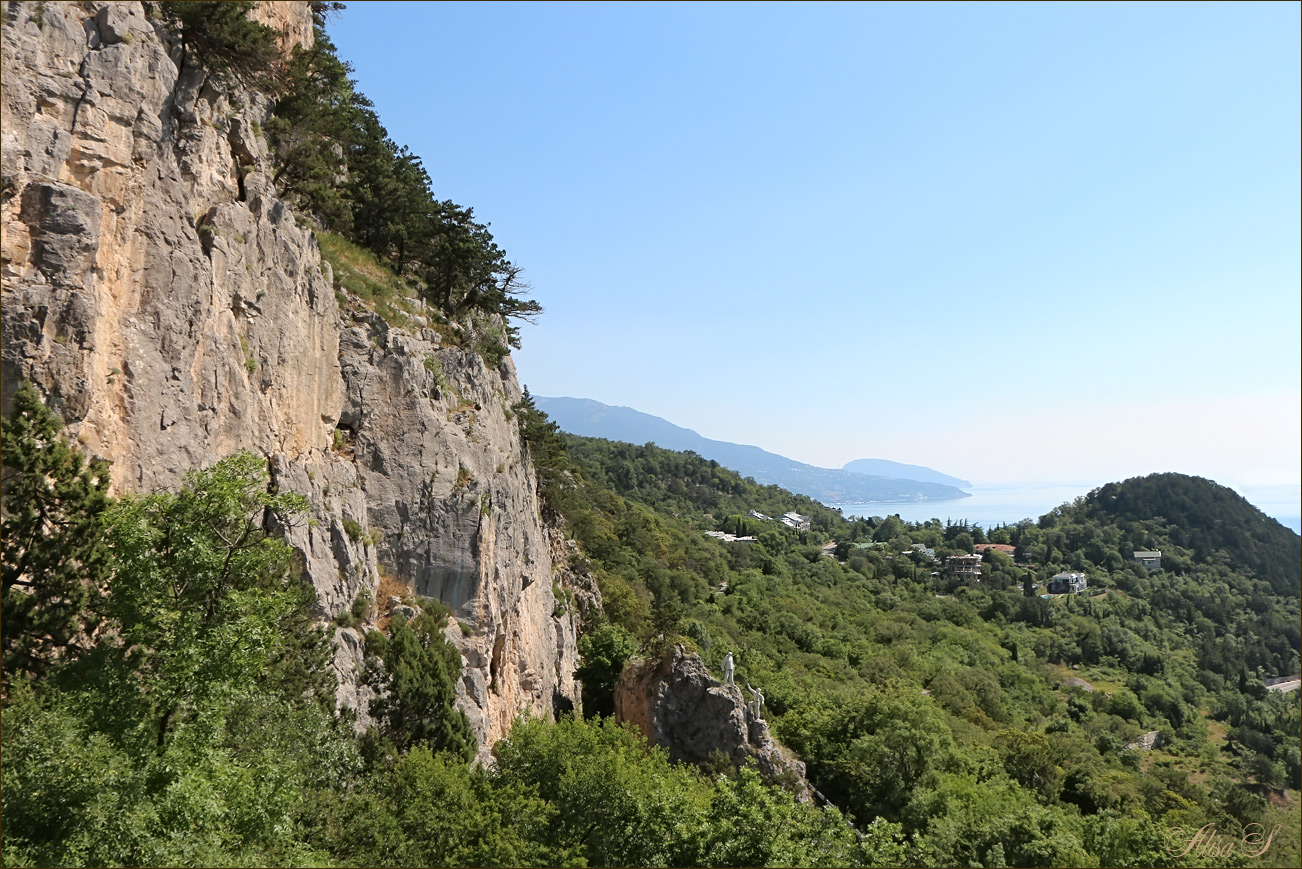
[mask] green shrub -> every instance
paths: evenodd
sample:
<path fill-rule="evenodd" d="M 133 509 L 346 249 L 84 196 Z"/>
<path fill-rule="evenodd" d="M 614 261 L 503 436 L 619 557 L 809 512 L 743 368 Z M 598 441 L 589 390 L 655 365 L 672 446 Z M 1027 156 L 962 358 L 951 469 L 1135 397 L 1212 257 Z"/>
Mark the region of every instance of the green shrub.
<path fill-rule="evenodd" d="M 432 354 L 427 354 L 423 361 L 424 366 L 433 376 L 436 387 L 440 393 L 446 393 L 451 391 L 449 384 L 444 374 L 440 363 L 437 357 Z"/>
<path fill-rule="evenodd" d="M 359 592 L 350 608 L 350 612 L 353 618 L 360 620 L 364 618 L 370 607 L 371 601 L 371 597 L 370 592 L 364 589 Z"/>

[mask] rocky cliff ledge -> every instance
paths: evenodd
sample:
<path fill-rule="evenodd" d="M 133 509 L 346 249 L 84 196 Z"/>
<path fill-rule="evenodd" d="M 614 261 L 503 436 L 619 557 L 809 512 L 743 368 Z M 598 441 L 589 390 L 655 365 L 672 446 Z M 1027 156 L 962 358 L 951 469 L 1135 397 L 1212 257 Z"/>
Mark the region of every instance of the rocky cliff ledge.
<path fill-rule="evenodd" d="M 682 645 L 676 645 L 659 659 L 629 664 L 622 674 L 615 693 L 616 718 L 636 726 L 650 743 L 666 748 L 672 760 L 710 768 L 721 755 L 738 768 L 753 760 L 764 779 L 791 787 L 804 803 L 812 800 L 803 762 L 788 756 L 771 734 L 767 722 L 754 716 L 747 708 L 741 690 L 733 685 L 726 687 L 712 677 L 699 657 L 686 651 Z"/>
<path fill-rule="evenodd" d="M 466 662 L 459 695 L 485 751 L 524 709 L 545 717 L 561 699 L 576 701 L 574 614 L 556 603 L 548 539 L 541 524 L 532 469 L 512 417 L 520 392 L 509 358 L 496 367 L 428 330 L 391 328 L 376 316 L 345 319 L 310 228 L 271 187 L 272 159 L 261 131 L 269 110 L 266 98 L 181 59 L 177 41 L 137 3 L 9 3 L 4 4 L 0 272 L 3 279 L 1 381 L 6 414 L 19 380 L 33 380 L 85 451 L 111 459 L 116 487 L 135 491 L 175 487 L 187 472 L 244 447 L 268 456 L 276 485 L 309 496 L 312 519 L 289 531 L 326 619 L 346 610 L 362 591 L 375 595 L 382 573 L 418 594 L 439 598 L 456 611 L 447 632 Z M 312 39 L 308 3 L 263 4 L 255 15 L 276 28 L 286 48 Z M 355 680 L 361 638 L 350 629 L 338 634 L 341 703 L 365 704 Z"/>

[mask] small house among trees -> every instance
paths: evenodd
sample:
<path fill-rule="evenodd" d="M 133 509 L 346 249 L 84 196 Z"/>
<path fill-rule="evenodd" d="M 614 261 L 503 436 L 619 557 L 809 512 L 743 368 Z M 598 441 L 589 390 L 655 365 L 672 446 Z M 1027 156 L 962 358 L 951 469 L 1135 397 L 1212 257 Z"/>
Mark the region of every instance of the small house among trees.
<path fill-rule="evenodd" d="M 1160 550 L 1158 551 L 1133 551 L 1133 558 L 1138 561 L 1149 572 L 1161 569 L 1161 560 L 1162 554 Z"/>
<path fill-rule="evenodd" d="M 811 517 L 792 512 L 788 512 L 783 514 L 779 521 L 791 528 L 801 531 L 806 531 L 810 530 L 811 524 Z"/>

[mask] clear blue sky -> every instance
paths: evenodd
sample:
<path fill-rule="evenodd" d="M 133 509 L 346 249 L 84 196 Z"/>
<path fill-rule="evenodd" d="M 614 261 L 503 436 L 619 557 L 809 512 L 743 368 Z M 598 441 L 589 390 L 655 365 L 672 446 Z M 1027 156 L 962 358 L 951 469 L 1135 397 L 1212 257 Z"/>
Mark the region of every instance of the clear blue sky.
<path fill-rule="evenodd" d="M 1095 483 L 1163 470 L 1202 475 L 1236 487 L 1299 482 L 1302 439 L 1300 269 L 1300 4 L 532 4 L 354 3 L 332 21 L 329 32 L 394 139 L 422 156 L 438 195 L 472 207 L 526 274 L 547 311 L 515 356 L 520 378 L 535 394 L 584 397 L 653 413 L 714 438 L 752 444 L 825 467 L 868 456 L 922 464 L 978 482 L 1063 481 Z"/>

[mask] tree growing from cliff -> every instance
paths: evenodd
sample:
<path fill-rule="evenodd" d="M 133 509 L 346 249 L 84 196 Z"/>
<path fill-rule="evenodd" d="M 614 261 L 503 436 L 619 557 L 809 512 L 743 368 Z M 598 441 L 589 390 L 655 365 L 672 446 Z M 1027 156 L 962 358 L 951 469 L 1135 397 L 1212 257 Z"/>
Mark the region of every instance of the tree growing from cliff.
<path fill-rule="evenodd" d="M 192 52 L 198 61 L 216 72 L 228 72 L 257 86 L 267 86 L 274 81 L 276 64 L 280 56 L 275 30 L 250 19 L 247 15 L 258 5 L 250 0 L 174 0 L 155 4 L 163 20 L 179 34 L 183 53 L 182 68 Z"/>
<path fill-rule="evenodd" d="M 381 693 L 372 703 L 369 711 L 383 726 L 367 735 L 368 752 L 375 757 L 406 752 L 420 745 L 470 761 L 474 754 L 476 741 L 464 713 L 456 707 L 455 682 L 460 672 L 460 658 L 455 648 L 442 637 L 438 620 L 429 613 L 423 611 L 410 621 L 398 616 L 393 620 L 390 637 L 373 630 L 367 638 L 367 653 L 372 659 L 367 681 Z"/>
<path fill-rule="evenodd" d="M 3 460 L 3 518 L 0 523 L 3 546 L 2 598 L 0 607 L 3 641 L 3 669 L 6 679 L 17 673 L 42 674 L 59 656 L 77 654 L 85 647 L 74 642 L 79 637 L 87 640 L 97 624 L 101 588 L 108 571 L 108 553 L 104 544 L 101 519 L 110 502 L 108 463 L 99 459 L 89 462 L 61 435 L 62 421 L 44 405 L 32 384 L 24 382 L 16 393 L 13 418 L 0 422 L 0 454 Z"/>
<path fill-rule="evenodd" d="M 544 517 L 553 520 L 559 519 L 562 510 L 566 478 L 574 469 L 566 454 L 566 449 L 557 424 L 538 408 L 526 385 L 521 400 L 512 407 L 517 417 L 521 439 L 528 450 L 534 467 Z"/>
<path fill-rule="evenodd" d="M 435 196 L 431 179 L 419 156 L 393 141 L 365 96 L 357 91 L 349 65 L 339 60 L 317 14 L 316 41 L 310 49 L 298 49 L 285 74 L 267 130 L 278 164 L 274 177 L 275 184 L 327 228 L 342 233 L 386 260 L 403 279 L 411 281 L 422 298 L 449 318 L 465 320 L 482 313 L 505 320 L 505 346 L 519 347 L 515 321 L 533 322 L 543 309 L 530 295 L 521 267 L 509 261 L 485 224 L 476 220 L 472 209 Z"/>
<path fill-rule="evenodd" d="M 356 149 L 365 113 L 372 107 L 369 101 L 355 90 L 351 77 L 352 68 L 340 59 L 321 25 L 316 26 L 314 44 L 308 48 L 297 47 L 285 75 L 285 84 L 265 128 L 278 162 L 272 183 L 315 217 L 326 229 L 353 236 L 352 205 L 341 180 L 347 178 L 350 154 Z"/>

